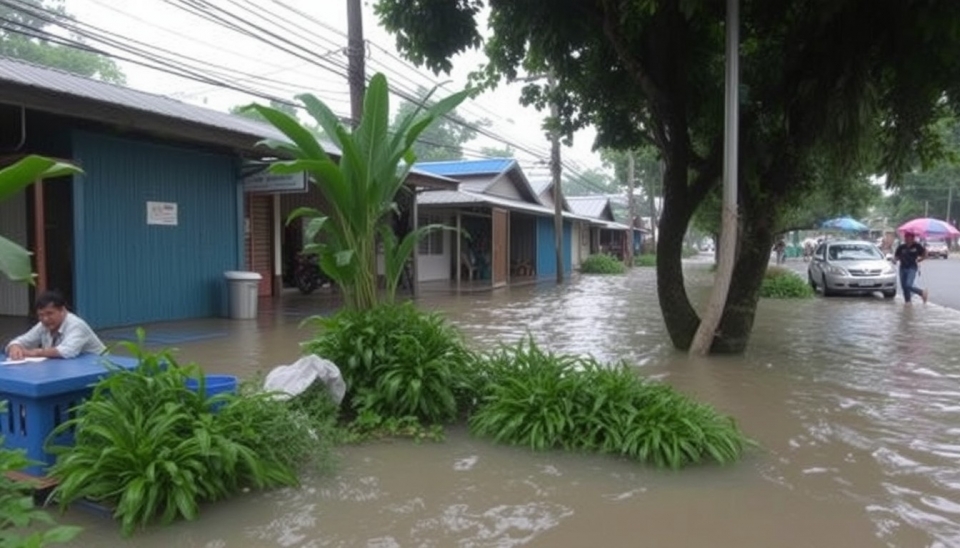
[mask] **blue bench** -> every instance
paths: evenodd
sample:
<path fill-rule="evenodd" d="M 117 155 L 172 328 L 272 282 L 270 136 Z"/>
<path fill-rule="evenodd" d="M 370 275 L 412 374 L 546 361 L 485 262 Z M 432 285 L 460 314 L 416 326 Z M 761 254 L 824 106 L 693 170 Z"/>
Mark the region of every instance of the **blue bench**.
<path fill-rule="evenodd" d="M 83 355 L 73 359 L 48 359 L 40 362 L 17 365 L 0 365 L 0 401 L 4 401 L 6 407 L 0 415 L 0 432 L 5 449 L 24 449 L 28 458 L 38 463 L 23 470 L 28 474 L 41 477 L 48 466 L 54 463 L 56 456 L 46 452 L 43 447 L 52 431 L 71 416 L 71 409 L 91 394 L 93 385 L 110 372 L 107 364 L 128 369 L 134 369 L 138 363 L 136 359 L 117 356 Z M 72 444 L 72 433 L 65 433 L 52 441 L 58 445 Z M 0 363 L 8 358 L 0 353 Z"/>

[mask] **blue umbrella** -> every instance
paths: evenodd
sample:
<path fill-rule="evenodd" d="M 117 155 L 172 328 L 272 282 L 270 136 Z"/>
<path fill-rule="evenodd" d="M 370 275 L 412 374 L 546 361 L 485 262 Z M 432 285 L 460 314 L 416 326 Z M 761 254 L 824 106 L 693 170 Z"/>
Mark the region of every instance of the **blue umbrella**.
<path fill-rule="evenodd" d="M 840 217 L 823 222 L 820 228 L 832 229 L 844 231 L 860 232 L 869 230 L 868 226 L 850 217 Z"/>

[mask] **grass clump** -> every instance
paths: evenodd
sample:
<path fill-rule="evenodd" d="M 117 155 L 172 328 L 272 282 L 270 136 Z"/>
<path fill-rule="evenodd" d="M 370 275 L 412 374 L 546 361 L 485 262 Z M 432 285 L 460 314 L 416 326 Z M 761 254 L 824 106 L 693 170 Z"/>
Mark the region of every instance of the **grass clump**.
<path fill-rule="evenodd" d="M 305 350 L 335 363 L 340 369 L 347 386 L 344 404 L 355 418 L 366 415 L 368 422 L 376 422 L 375 418 L 394 418 L 413 417 L 425 424 L 445 423 L 456 418 L 464 400 L 469 397 L 470 365 L 474 358 L 466 348 L 459 333 L 440 314 L 420 312 L 412 303 L 384 304 L 365 311 L 344 310 L 328 318 L 316 318 L 312 320 L 321 330 L 318 336 L 304 345 Z"/>
<path fill-rule="evenodd" d="M 657 259 L 655 254 L 640 254 L 642 255 L 637 255 L 634 259 L 635 266 L 642 267 L 655 267 L 657 263 Z"/>
<path fill-rule="evenodd" d="M 499 442 L 526 446 L 539 450 L 556 448 L 614 454 L 663 467 L 676 468 L 709 460 L 726 463 L 737 459 L 749 443 L 732 420 L 709 406 L 695 402 L 667 385 L 641 379 L 629 368 L 622 364 L 608 366 L 588 357 L 557 355 L 542 350 L 529 338 L 513 347 L 503 347 L 480 360 L 489 380 L 480 393 L 477 408 L 469 420 L 470 430 L 477 435 L 492 438 Z"/>
<path fill-rule="evenodd" d="M 625 272 L 625 265 L 614 257 L 606 254 L 597 254 L 589 256 L 582 261 L 580 269 L 582 274 L 621 274 Z"/>
<path fill-rule="evenodd" d="M 320 457 L 327 439 L 312 421 L 305 420 L 299 408 L 265 393 L 220 394 L 207 398 L 202 387 L 196 391 L 187 388 L 187 378 L 203 379 L 203 371 L 194 364 L 180 366 L 170 351 L 151 353 L 144 350 L 141 343 L 124 345 L 140 362 L 132 371 L 118 368 L 96 385 L 90 397 L 74 409 L 75 414 L 51 433 L 52 440 L 73 431 L 74 446 L 50 448 L 59 456 L 49 473 L 60 480 L 52 495 L 63 507 L 84 498 L 112 507 L 125 536 L 157 519 L 166 524 L 181 517 L 190 520 L 197 517 L 201 503 L 223 499 L 244 489 L 296 485 L 299 467 Z"/>
<path fill-rule="evenodd" d="M 815 295 L 813 290 L 800 275 L 789 269 L 782 267 L 772 266 L 767 268 L 765 275 L 760 288 L 760 296 L 766 298 L 793 299 L 811 298 Z"/>

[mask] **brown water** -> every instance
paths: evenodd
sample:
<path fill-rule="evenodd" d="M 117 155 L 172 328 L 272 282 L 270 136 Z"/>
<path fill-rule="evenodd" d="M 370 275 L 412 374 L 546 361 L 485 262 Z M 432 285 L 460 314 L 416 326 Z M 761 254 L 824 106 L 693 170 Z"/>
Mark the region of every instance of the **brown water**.
<path fill-rule="evenodd" d="M 651 269 L 636 269 L 627 277 L 585 277 L 562 288 L 543 286 L 486 294 L 425 299 L 422 306 L 444 311 L 481 347 L 531 334 L 552 350 L 592 353 L 603 359 L 629 359 L 647 372 L 732 414 L 760 445 L 741 462 L 724 467 L 704 466 L 671 473 L 609 458 L 499 447 L 454 429 L 443 444 L 384 443 L 342 449 L 340 470 L 333 476 L 306 479 L 302 488 L 252 494 L 204 508 L 199 521 L 154 528 L 123 541 L 111 521 L 76 510 L 64 518 L 87 528 L 74 546 L 201 547 L 572 547 L 686 547 L 690 546 L 781 547 L 960 546 L 960 313 L 945 308 L 867 298 L 761 303 L 753 342 L 745 357 L 694 361 L 670 348 L 660 317 Z M 182 356 L 203 362 L 210 371 L 249 373 L 292 361 L 307 332 L 296 330 L 299 305 L 267 313 L 257 323 L 199 322 L 199 327 L 231 330 L 232 337 L 182 345 Z M 691 290 L 698 299 L 705 295 L 709 274 L 691 267 Z"/>

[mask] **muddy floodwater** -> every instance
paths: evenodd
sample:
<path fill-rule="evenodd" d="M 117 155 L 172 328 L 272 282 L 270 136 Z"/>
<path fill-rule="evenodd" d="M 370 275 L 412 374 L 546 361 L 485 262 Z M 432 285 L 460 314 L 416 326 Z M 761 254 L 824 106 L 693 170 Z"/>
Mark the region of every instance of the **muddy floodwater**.
<path fill-rule="evenodd" d="M 703 466 L 676 472 L 659 470 L 612 458 L 496 446 L 454 428 L 442 444 L 397 442 L 342 448 L 336 474 L 306 478 L 302 487 L 249 495 L 203 508 L 198 521 L 151 528 L 124 541 L 114 522 L 87 512 L 73 510 L 62 519 L 86 528 L 73 546 L 200 547 L 570 547 L 937 547 L 960 546 L 960 311 L 871 297 L 761 302 L 752 343 L 746 356 L 695 361 L 671 348 L 662 324 L 651 269 L 636 269 L 625 277 L 583 277 L 561 288 L 549 284 L 492 293 L 425 297 L 420 305 L 445 312 L 478 348 L 514 340 L 528 332 L 553 351 L 589 352 L 608 360 L 622 359 L 733 416 L 759 445 L 740 462 L 726 466 Z M 199 360 L 210 371 L 245 375 L 296 359 L 297 343 L 310 335 L 296 326 L 308 306 L 299 301 L 296 306 L 266 310 L 255 324 L 214 320 L 197 323 L 194 328 L 225 331 L 225 336 L 179 345 L 183 358 Z M 702 301 L 711 278 L 703 266 L 688 266 L 692 296 Z"/>

